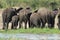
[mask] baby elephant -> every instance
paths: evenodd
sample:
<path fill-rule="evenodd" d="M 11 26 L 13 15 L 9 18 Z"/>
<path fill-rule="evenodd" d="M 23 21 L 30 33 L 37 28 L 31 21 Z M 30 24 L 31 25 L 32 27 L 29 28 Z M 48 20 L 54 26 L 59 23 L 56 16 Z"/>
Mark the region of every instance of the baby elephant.
<path fill-rule="evenodd" d="M 11 20 L 12 24 L 11 29 L 17 29 L 19 18 L 19 17 L 20 16 L 16 15 L 12 17 L 12 22 Z"/>

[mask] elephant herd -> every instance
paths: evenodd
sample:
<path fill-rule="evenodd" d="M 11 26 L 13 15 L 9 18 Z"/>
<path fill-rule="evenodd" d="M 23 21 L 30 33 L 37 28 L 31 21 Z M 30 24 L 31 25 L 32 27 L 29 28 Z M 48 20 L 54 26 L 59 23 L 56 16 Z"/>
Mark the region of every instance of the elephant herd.
<path fill-rule="evenodd" d="M 40 28 L 44 28 L 46 23 L 48 24 L 48 28 L 54 28 L 55 20 L 56 15 L 58 14 L 58 23 L 57 23 L 59 30 L 60 28 L 60 12 L 59 14 L 60 9 L 57 8 L 52 10 L 49 9 L 44 7 L 38 9 L 33 12 L 32 11 L 30 7 L 23 8 L 21 7 L 17 9 L 15 8 L 7 8 L 3 11 L 2 15 L 3 23 L 3 29 L 8 29 L 8 25 L 10 21 L 12 23 L 11 28 L 12 29 L 17 29 L 18 23 L 19 21 L 19 28 L 23 27 L 21 25 L 23 21 L 25 24 L 25 29 L 27 29 L 27 21 L 29 25 L 29 28 L 33 28 L 36 27 Z"/>

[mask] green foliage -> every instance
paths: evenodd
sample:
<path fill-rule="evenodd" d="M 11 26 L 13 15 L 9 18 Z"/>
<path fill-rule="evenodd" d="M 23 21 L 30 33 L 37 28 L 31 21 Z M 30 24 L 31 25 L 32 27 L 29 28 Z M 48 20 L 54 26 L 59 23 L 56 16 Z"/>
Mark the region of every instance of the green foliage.
<path fill-rule="evenodd" d="M 41 7 L 45 7 L 52 8 L 52 6 L 53 6 L 53 9 L 60 6 L 60 0 L 0 0 L 0 8 L 12 7 L 17 6 L 23 6 L 24 7 L 29 6 L 33 8 L 34 9 Z M 54 2 L 53 3 L 55 2 L 56 4 L 55 5 L 50 5 L 50 3 Z"/>
<path fill-rule="evenodd" d="M 60 30 L 59 29 L 55 29 L 43 28 L 44 29 L 38 28 L 34 28 L 24 29 L 20 28 L 22 29 L 12 30 L 6 30 L 8 31 L 2 30 L 4 31 L 0 30 L 0 33 L 4 33 L 11 34 L 22 33 L 27 33 L 38 34 L 60 34 Z"/>

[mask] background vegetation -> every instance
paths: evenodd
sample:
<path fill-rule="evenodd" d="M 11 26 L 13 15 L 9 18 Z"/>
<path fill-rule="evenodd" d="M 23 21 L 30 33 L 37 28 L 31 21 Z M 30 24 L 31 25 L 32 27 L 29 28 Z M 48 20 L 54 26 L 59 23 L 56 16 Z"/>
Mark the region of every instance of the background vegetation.
<path fill-rule="evenodd" d="M 50 3 L 54 2 L 52 3 L 56 3 L 53 5 L 54 7 L 53 8 L 59 7 L 60 5 L 60 0 L 0 0 L 0 8 L 12 7 L 17 6 L 25 7 L 28 6 L 32 7 L 34 9 L 41 7 L 45 7 L 52 8 L 52 4 L 51 6 Z"/>

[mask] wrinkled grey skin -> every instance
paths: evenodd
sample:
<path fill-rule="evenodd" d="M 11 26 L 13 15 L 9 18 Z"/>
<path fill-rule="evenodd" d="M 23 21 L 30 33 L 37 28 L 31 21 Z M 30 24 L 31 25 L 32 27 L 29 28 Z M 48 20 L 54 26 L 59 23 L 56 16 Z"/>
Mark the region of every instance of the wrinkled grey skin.
<path fill-rule="evenodd" d="M 25 24 L 25 30 L 27 27 L 27 21 L 29 24 L 30 18 L 29 20 L 31 13 L 31 9 L 28 7 L 24 9 L 19 12 L 19 28 L 21 28 L 21 23 L 24 22 Z"/>
<path fill-rule="evenodd" d="M 55 20 L 55 18 L 58 12 L 58 9 L 50 10 L 47 8 L 42 8 L 38 10 L 38 14 L 40 14 L 41 24 L 42 22 L 42 27 L 43 29 L 47 21 L 48 25 L 49 28 L 54 28 Z"/>
<path fill-rule="evenodd" d="M 39 14 L 36 12 L 39 10 L 36 10 L 31 14 L 30 19 L 30 28 L 36 27 L 40 27 L 40 22 L 41 24 Z"/>
<path fill-rule="evenodd" d="M 10 21 L 11 23 L 12 17 L 12 16 L 17 15 L 17 13 L 23 8 L 20 8 L 16 10 L 16 8 L 7 8 L 3 11 L 2 15 L 3 25 L 3 29 L 8 29 L 8 25 Z"/>
<path fill-rule="evenodd" d="M 48 27 L 51 28 L 55 27 L 54 26 L 55 20 L 55 16 L 57 15 L 58 11 L 57 9 L 51 10 L 50 10 L 47 8 L 43 8 L 45 7 L 41 8 L 40 8 L 37 13 L 35 13 L 31 14 L 30 19 L 31 24 L 32 28 L 34 26 L 39 27 L 38 26 L 40 27 L 41 26 L 41 28 L 44 28 L 46 23 L 48 23 Z M 41 24 L 42 24 L 43 25 L 41 25 Z M 32 26 L 32 25 L 33 25 L 33 26 Z"/>
<path fill-rule="evenodd" d="M 19 19 L 19 15 L 15 15 L 12 17 L 12 21 L 10 22 L 12 22 L 12 26 L 11 29 L 17 29 Z"/>

